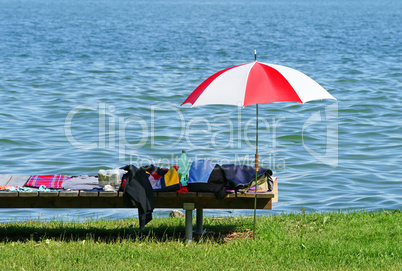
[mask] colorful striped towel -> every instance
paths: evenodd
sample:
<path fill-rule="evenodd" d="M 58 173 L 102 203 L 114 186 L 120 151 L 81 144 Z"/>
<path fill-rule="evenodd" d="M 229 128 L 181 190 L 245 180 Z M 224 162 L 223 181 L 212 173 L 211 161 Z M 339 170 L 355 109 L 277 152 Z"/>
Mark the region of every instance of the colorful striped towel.
<path fill-rule="evenodd" d="M 43 185 L 47 188 L 62 189 L 62 186 L 64 181 L 72 178 L 72 177 L 64 175 L 36 175 L 30 177 L 25 185 L 26 186 L 38 188 Z"/>

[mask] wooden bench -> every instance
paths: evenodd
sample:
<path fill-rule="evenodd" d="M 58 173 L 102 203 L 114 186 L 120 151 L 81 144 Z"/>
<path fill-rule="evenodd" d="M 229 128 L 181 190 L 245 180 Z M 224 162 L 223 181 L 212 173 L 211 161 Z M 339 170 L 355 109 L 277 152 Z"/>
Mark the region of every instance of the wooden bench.
<path fill-rule="evenodd" d="M 123 192 L 118 192 L 114 191 L 108 192 L 86 191 L 50 191 L 46 192 L 36 191 L 28 192 L 6 191 L 0 191 L 0 208 L 68 208 L 72 209 L 79 208 L 126 208 L 123 203 Z M 213 193 L 197 192 L 180 193 L 172 192 L 154 192 L 154 208 L 166 209 L 181 208 L 185 210 L 185 237 L 189 242 L 192 238 L 193 230 L 192 222 L 193 216 L 193 210 L 196 209 L 196 233 L 200 235 L 203 231 L 203 209 L 254 209 L 254 203 L 255 193 L 249 193 L 244 194 L 236 193 L 228 194 L 224 199 L 217 199 Z M 271 192 L 261 193 L 257 193 L 257 209 L 272 209 L 272 203 L 278 201 L 278 191 L 277 178 L 274 176 L 274 190 Z"/>

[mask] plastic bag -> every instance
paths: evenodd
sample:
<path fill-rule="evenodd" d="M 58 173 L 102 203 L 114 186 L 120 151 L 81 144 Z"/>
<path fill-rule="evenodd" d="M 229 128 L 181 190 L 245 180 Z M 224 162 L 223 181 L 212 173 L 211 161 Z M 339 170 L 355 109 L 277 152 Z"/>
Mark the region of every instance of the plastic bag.
<path fill-rule="evenodd" d="M 106 185 L 110 185 L 117 189 L 118 190 L 121 184 L 122 177 L 125 172 L 124 170 L 117 168 L 114 169 L 110 169 L 106 170 L 102 169 L 98 171 L 98 175 L 99 183 L 100 186 L 105 187 Z"/>

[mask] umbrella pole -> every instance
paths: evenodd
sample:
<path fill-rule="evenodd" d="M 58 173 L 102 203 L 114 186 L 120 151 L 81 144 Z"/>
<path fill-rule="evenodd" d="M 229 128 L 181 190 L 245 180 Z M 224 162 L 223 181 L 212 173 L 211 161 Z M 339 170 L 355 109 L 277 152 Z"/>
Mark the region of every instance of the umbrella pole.
<path fill-rule="evenodd" d="M 259 163 L 258 158 L 259 160 L 258 149 L 258 104 L 256 104 L 256 117 L 257 115 L 256 124 L 256 145 L 255 164 L 255 188 L 254 207 L 254 223 L 253 236 L 253 240 L 255 240 L 256 222 L 256 216 L 257 198 L 257 180 L 258 176 Z"/>
<path fill-rule="evenodd" d="M 257 196 L 257 191 L 258 165 L 258 104 L 256 104 L 256 117 L 257 115 L 256 124 L 256 144 L 255 163 L 255 188 L 254 207 L 254 221 L 253 236 L 253 240 L 255 240 L 256 222 L 256 214 Z M 257 61 L 257 54 L 255 49 L 255 61 Z"/>

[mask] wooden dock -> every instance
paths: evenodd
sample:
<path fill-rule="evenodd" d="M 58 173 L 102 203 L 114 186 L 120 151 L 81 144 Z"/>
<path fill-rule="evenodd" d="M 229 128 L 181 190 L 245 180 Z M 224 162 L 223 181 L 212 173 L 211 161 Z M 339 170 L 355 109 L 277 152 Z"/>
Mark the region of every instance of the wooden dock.
<path fill-rule="evenodd" d="M 196 233 L 203 233 L 203 209 L 254 209 L 255 196 L 256 198 L 256 209 L 272 209 L 272 203 L 278 201 L 278 189 L 277 178 L 273 176 L 274 184 L 274 190 L 270 192 L 260 193 L 247 193 L 243 194 L 239 193 L 231 193 L 221 199 L 217 199 L 214 193 L 200 192 L 189 192 L 185 193 L 169 192 L 154 192 L 154 207 L 158 209 L 166 209 L 179 208 L 185 210 L 186 220 L 186 240 L 192 240 L 192 211 L 196 208 Z M 123 201 L 123 192 L 112 191 L 108 192 L 88 191 L 83 190 L 79 191 L 37 191 L 0 191 L 0 208 L 101 208 L 125 208 Z M 26 176 L 10 176 L 0 175 L 0 180 L 4 183 L 7 179 L 7 185 L 13 184 L 18 186 Z"/>

